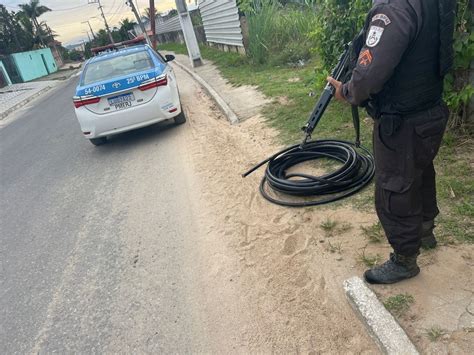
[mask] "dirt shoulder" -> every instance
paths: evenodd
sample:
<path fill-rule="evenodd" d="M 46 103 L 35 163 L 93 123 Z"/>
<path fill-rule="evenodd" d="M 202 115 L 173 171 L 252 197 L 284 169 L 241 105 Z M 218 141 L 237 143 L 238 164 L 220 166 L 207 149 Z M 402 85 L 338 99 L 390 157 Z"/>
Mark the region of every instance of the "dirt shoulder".
<path fill-rule="evenodd" d="M 219 323 L 210 326 L 218 334 L 228 333 L 233 328 L 236 348 L 242 351 L 264 351 L 377 352 L 375 346 L 350 308 L 343 294 L 342 283 L 348 277 L 362 274 L 367 267 L 364 263 L 379 262 L 386 258 L 390 250 L 385 240 L 373 242 L 362 228 L 373 227 L 377 217 L 371 207 L 360 208 L 357 198 L 323 208 L 289 209 L 271 205 L 260 196 L 258 189 L 263 169 L 243 180 L 239 175 L 254 164 L 278 150 L 279 132 L 269 127 L 259 114 L 248 118 L 238 126 L 230 126 L 217 110 L 210 117 L 197 102 L 213 104 L 196 85 L 195 102 L 186 105 L 191 128 L 190 133 L 189 160 L 197 174 L 195 179 L 203 197 L 196 209 L 207 212 L 200 217 L 204 248 L 219 251 L 210 259 L 205 277 L 212 291 L 208 298 L 218 297 L 221 307 L 240 311 L 235 316 L 245 320 L 227 329 Z M 468 353 L 473 344 L 472 279 L 473 245 L 445 245 L 434 251 L 421 253 L 422 272 L 419 277 L 395 286 L 372 287 L 383 302 L 399 294 L 410 294 L 414 300 L 407 311 L 396 315 L 414 343 L 423 352 L 456 353 Z M 187 75 L 177 70 L 180 81 L 188 81 Z M 229 289 L 219 295 L 220 285 L 229 285 Z M 220 315 L 210 310 L 213 320 Z M 363 198 L 370 197 L 370 191 L 366 191 Z M 442 334 L 437 336 L 438 327 Z"/>
<path fill-rule="evenodd" d="M 230 343 L 222 343 L 223 339 L 232 340 L 232 348 L 239 352 L 309 352 L 314 350 L 333 353 L 364 352 L 375 353 L 377 349 L 346 301 L 341 285 L 344 279 L 353 274 L 353 264 L 346 265 L 337 255 L 328 251 L 328 241 L 318 226 L 328 214 L 359 223 L 371 223 L 370 216 L 345 207 L 323 214 L 310 210 L 287 209 L 269 204 L 257 194 L 261 172 L 244 179 L 239 175 L 252 164 L 273 152 L 278 147 L 274 142 L 276 133 L 267 127 L 259 116 L 255 116 L 236 126 L 230 126 L 216 109 L 211 116 L 204 107 L 214 104 L 195 83 L 190 83 L 186 73 L 176 70 L 180 82 L 186 82 L 186 88 L 180 87 L 181 92 L 193 87 L 192 102 L 184 102 L 190 128 L 188 151 L 189 161 L 195 174 L 195 184 L 202 197 L 193 209 L 198 218 L 202 235 L 199 246 L 208 263 L 201 268 L 208 271 L 202 276 L 207 300 L 209 321 L 206 326 L 215 337 L 214 350 L 228 352 Z"/>

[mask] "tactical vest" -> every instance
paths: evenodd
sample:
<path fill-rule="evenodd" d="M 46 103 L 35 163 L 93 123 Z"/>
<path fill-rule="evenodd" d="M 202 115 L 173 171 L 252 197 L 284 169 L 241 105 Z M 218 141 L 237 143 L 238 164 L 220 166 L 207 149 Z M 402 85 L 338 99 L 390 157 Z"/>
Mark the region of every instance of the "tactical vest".
<path fill-rule="evenodd" d="M 416 113 L 433 107 L 439 104 L 442 98 L 444 76 L 452 65 L 452 40 L 454 25 L 454 15 L 453 6 L 442 6 L 448 4 L 455 4 L 455 0 L 417 0 L 421 3 L 422 14 L 418 21 L 421 25 L 413 42 L 406 51 L 391 78 L 386 84 L 381 92 L 370 97 L 369 106 L 375 108 L 378 114 L 386 113 L 403 115 Z M 445 14 L 447 10 L 449 14 Z"/>

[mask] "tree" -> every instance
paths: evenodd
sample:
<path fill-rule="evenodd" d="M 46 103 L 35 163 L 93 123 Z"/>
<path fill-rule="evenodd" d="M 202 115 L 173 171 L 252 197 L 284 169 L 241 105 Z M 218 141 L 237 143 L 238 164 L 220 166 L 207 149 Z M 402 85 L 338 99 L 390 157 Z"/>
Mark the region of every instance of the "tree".
<path fill-rule="evenodd" d="M 150 8 L 145 8 L 144 13 L 145 11 L 145 15 L 144 15 L 147 19 L 151 19 L 152 16 L 150 12 Z M 157 12 L 156 7 L 154 10 L 154 14 L 153 14 L 156 18 Z"/>
<path fill-rule="evenodd" d="M 69 59 L 73 61 L 78 61 L 82 60 L 83 56 L 81 53 L 75 50 L 70 50 L 68 54 Z"/>
<path fill-rule="evenodd" d="M 38 21 L 38 17 L 47 12 L 51 11 L 51 9 L 45 6 L 39 4 L 39 0 L 30 0 L 30 2 L 25 4 L 21 4 L 17 5 L 22 9 L 22 11 L 26 16 L 26 17 L 30 19 L 35 29 L 33 35 L 37 37 L 42 44 L 44 45 L 43 39 L 44 33 Z"/>
<path fill-rule="evenodd" d="M 178 11 L 176 9 L 172 9 L 172 11 L 171 9 L 167 16 L 170 18 L 177 16 L 178 16 Z"/>
<path fill-rule="evenodd" d="M 105 29 L 100 29 L 96 34 L 96 38 L 95 42 L 97 46 L 105 46 L 111 43 L 107 32 Z"/>
<path fill-rule="evenodd" d="M 10 12 L 2 5 L 0 5 L 0 53 L 5 55 L 32 49 L 34 44 L 33 35 L 24 28 L 21 13 Z M 31 23 L 29 22 L 30 26 L 31 28 Z"/>
<path fill-rule="evenodd" d="M 120 33 L 121 39 L 122 41 L 125 40 L 129 39 L 128 32 L 129 30 L 133 30 L 134 26 L 135 24 L 136 26 L 136 22 L 132 21 L 131 21 L 127 18 L 120 22 L 120 27 L 118 32 Z"/>

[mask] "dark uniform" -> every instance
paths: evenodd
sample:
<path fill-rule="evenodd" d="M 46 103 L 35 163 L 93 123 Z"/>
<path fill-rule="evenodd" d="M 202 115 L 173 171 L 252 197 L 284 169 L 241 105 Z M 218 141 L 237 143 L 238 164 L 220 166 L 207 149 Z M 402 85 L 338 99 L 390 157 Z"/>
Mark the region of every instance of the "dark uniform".
<path fill-rule="evenodd" d="M 454 26 L 454 1 L 446 0 L 375 0 L 366 20 L 364 28 L 364 44 L 359 53 L 357 65 L 352 74 L 351 80 L 342 86 L 342 96 L 353 105 L 365 106 L 369 114 L 374 120 L 374 131 L 373 136 L 376 167 L 376 190 L 375 203 L 378 216 L 395 253 L 392 257 L 403 261 L 405 257 L 412 258 L 417 270 L 407 277 L 415 276 L 419 271 L 416 260 L 420 247 L 422 236 L 431 237 L 435 244 L 432 232 L 435 218 L 439 212 L 436 199 L 435 176 L 433 161 L 438 151 L 447 122 L 448 110 L 442 99 L 443 77 L 452 65 L 452 37 Z M 396 279 L 385 283 L 396 282 L 401 278 Z M 377 282 L 381 280 L 367 280 Z"/>

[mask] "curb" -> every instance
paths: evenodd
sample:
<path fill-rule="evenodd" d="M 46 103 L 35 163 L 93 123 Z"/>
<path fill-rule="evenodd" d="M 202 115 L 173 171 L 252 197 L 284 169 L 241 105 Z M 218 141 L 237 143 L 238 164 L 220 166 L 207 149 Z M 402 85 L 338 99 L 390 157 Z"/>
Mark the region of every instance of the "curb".
<path fill-rule="evenodd" d="M 239 118 L 229 106 L 217 92 L 203 79 L 196 73 L 177 61 L 176 59 L 172 62 L 185 71 L 193 77 L 204 89 L 207 93 L 216 103 L 222 112 L 227 118 L 230 124 L 234 125 L 239 123 Z"/>
<path fill-rule="evenodd" d="M 33 95 L 30 96 L 21 101 L 0 114 L 0 120 L 2 120 L 8 116 L 9 114 L 25 105 L 34 99 L 48 91 L 53 87 L 51 86 L 47 86 L 42 89 Z"/>
<path fill-rule="evenodd" d="M 416 348 L 407 335 L 394 318 L 386 309 L 378 299 L 376 295 L 371 291 L 359 277 L 353 277 L 344 281 L 343 286 L 347 297 L 353 309 L 364 324 L 375 341 L 383 353 L 388 354 L 419 354 Z"/>

